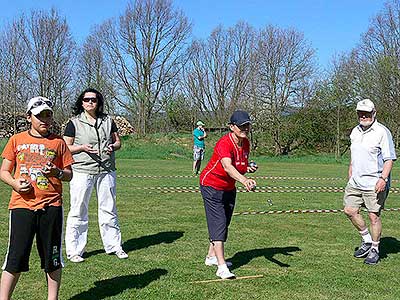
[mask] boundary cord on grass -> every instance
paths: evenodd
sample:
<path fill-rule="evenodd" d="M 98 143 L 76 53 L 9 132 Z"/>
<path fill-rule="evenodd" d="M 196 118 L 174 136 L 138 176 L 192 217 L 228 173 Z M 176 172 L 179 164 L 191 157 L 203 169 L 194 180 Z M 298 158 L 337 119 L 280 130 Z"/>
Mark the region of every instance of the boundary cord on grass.
<path fill-rule="evenodd" d="M 333 177 L 307 177 L 285 176 L 251 176 L 251 178 L 258 179 L 282 180 L 316 180 L 333 181 L 337 181 L 342 180 L 347 181 L 348 179 L 347 178 Z M 192 175 L 122 175 L 118 174 L 117 177 L 120 178 L 136 178 L 153 179 L 168 178 L 166 179 L 175 178 L 198 178 L 198 176 Z M 400 180 L 398 179 L 391 179 L 392 182 L 399 182 Z"/>
<path fill-rule="evenodd" d="M 308 187 L 300 186 L 258 186 L 252 193 L 344 193 L 344 187 L 337 187 L 315 186 Z M 132 187 L 133 189 L 138 190 L 152 191 L 159 193 L 196 193 L 200 192 L 199 186 L 156 186 L 154 187 Z M 389 192 L 395 194 L 400 193 L 400 188 L 392 187 Z M 238 187 L 236 192 L 243 193 L 249 193 L 242 187 Z"/>
<path fill-rule="evenodd" d="M 282 214 L 303 214 L 318 213 L 322 214 L 333 213 L 341 213 L 345 210 L 341 209 L 292 209 L 290 210 L 280 210 L 258 211 L 253 211 L 235 212 L 234 211 L 233 216 L 240 216 L 259 215 Z M 391 212 L 396 211 L 396 212 L 400 211 L 400 208 L 384 208 L 383 211 L 389 211 Z"/>
<path fill-rule="evenodd" d="M 251 176 L 251 178 L 257 179 L 261 179 L 282 180 L 329 180 L 327 181 L 336 180 L 345 180 L 347 179 L 336 177 L 329 178 L 327 177 L 300 177 L 280 176 Z M 198 178 L 198 176 L 192 175 L 117 175 L 117 177 L 124 178 L 147 178 L 151 179 L 164 178 Z"/>

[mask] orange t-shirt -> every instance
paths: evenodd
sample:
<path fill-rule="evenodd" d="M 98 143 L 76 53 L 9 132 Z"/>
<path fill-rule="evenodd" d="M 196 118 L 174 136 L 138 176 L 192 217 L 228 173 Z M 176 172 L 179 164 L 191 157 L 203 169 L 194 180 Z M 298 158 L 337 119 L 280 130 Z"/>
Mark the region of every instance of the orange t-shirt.
<path fill-rule="evenodd" d="M 40 170 L 49 160 L 59 168 L 63 169 L 68 166 L 72 165 L 73 161 L 72 155 L 63 139 L 59 135 L 51 134 L 47 137 L 34 137 L 27 131 L 15 135 L 10 138 L 2 153 L 2 158 L 15 162 L 14 178 L 27 177 L 32 183 L 33 188 L 28 194 L 20 194 L 13 190 L 9 205 L 9 209 L 22 208 L 33 210 L 41 209 L 47 206 L 62 206 L 62 181 L 55 177 L 46 178 Z"/>

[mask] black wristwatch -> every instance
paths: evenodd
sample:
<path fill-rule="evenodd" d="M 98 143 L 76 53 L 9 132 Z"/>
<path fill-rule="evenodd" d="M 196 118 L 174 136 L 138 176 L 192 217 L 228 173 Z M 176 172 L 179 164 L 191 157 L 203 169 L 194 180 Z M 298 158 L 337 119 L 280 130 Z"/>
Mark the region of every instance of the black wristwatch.
<path fill-rule="evenodd" d="M 380 176 L 380 179 L 384 180 L 387 184 L 388 181 L 388 177 L 384 178 L 385 177 Z"/>
<path fill-rule="evenodd" d="M 64 171 L 61 169 L 59 169 L 58 174 L 57 173 L 56 177 L 61 180 L 64 174 Z"/>

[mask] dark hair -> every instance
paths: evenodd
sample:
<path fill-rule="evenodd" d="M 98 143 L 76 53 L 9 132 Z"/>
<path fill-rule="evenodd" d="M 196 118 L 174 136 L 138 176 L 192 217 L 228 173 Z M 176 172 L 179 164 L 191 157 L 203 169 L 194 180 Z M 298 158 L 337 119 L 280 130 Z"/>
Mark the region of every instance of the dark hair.
<path fill-rule="evenodd" d="M 76 116 L 83 112 L 84 110 L 82 104 L 85 93 L 90 93 L 88 92 L 95 93 L 96 95 L 97 101 L 96 112 L 96 116 L 99 117 L 104 115 L 103 108 L 104 110 L 104 99 L 101 93 L 95 89 L 91 88 L 87 88 L 80 94 L 73 107 L 72 106 L 73 112 L 73 114 Z"/>

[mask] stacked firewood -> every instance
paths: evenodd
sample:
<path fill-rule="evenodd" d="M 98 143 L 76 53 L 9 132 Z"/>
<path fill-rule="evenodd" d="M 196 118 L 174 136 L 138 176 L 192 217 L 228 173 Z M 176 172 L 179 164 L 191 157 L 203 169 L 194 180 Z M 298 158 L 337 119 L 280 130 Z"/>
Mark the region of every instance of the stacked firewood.
<path fill-rule="evenodd" d="M 135 133 L 135 131 L 133 127 L 126 118 L 125 118 L 121 116 L 114 116 L 113 118 L 118 128 L 118 132 L 120 136 L 127 136 L 131 135 Z"/>
<path fill-rule="evenodd" d="M 21 132 L 26 130 L 30 127 L 25 115 L 18 115 L 14 117 L 12 114 L 1 114 L 0 117 L 0 139 L 8 138 L 12 136 L 14 133 L 14 126 L 16 130 L 16 132 Z"/>

